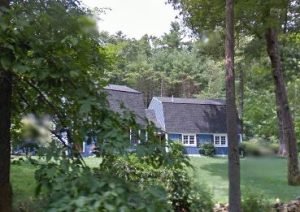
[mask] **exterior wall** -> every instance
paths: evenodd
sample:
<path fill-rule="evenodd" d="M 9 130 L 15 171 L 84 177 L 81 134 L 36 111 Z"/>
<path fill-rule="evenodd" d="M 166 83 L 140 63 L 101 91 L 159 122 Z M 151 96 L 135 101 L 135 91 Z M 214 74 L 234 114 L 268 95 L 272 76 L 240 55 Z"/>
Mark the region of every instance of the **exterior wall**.
<path fill-rule="evenodd" d="M 165 123 L 164 118 L 163 105 L 158 99 L 154 98 L 151 101 L 149 106 L 148 109 L 150 109 L 154 110 L 157 120 L 162 127 L 164 131 L 165 129 Z"/>
<path fill-rule="evenodd" d="M 199 156 L 199 149 L 198 147 L 186 146 L 184 148 L 184 154 L 193 155 L 194 155 L 198 154 Z M 168 140 L 173 141 L 181 141 L 182 139 L 182 134 L 178 133 L 172 133 L 167 135 Z M 198 139 L 197 137 L 197 141 L 198 143 Z"/>
<path fill-rule="evenodd" d="M 197 147 L 195 147 L 185 146 L 184 149 L 184 153 L 190 155 L 200 155 L 199 150 L 201 149 Z"/>
<path fill-rule="evenodd" d="M 184 148 L 184 153 L 190 155 L 197 155 L 201 154 L 199 152 L 201 148 L 199 146 L 205 143 L 213 143 L 214 135 L 215 134 L 211 134 L 207 133 L 208 134 L 196 134 L 197 146 L 198 147 L 186 146 Z M 167 134 L 167 136 L 168 140 L 173 141 L 181 141 L 182 137 L 182 134 L 180 133 L 169 133 L 171 134 Z M 218 155 L 228 155 L 228 147 L 215 147 L 215 154 Z"/>
<path fill-rule="evenodd" d="M 215 155 L 228 155 L 228 147 L 215 147 Z"/>

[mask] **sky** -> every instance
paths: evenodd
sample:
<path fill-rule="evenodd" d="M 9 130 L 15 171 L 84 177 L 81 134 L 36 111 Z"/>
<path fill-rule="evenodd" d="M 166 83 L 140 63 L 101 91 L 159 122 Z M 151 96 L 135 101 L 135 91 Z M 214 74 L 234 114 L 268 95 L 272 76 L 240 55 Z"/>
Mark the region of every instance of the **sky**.
<path fill-rule="evenodd" d="M 99 18 L 103 19 L 98 21 L 98 26 L 99 30 L 103 31 L 107 31 L 112 34 L 116 32 L 121 30 L 127 37 L 140 39 L 144 34 L 153 35 L 159 37 L 165 33 L 169 32 L 170 27 L 170 23 L 175 20 L 177 12 L 173 10 L 172 6 L 168 4 L 165 4 L 166 0 L 82 0 L 84 4 L 92 9 L 96 7 L 101 8 L 109 8 L 112 10 L 107 10 L 106 14 L 102 14 Z"/>

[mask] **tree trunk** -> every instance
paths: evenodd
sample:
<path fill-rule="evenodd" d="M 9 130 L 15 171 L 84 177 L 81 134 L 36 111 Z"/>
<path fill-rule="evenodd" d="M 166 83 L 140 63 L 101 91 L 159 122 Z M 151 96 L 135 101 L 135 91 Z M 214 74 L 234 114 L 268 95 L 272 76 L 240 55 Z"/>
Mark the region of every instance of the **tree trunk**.
<path fill-rule="evenodd" d="M 12 193 L 10 183 L 10 124 L 10 119 L 11 115 L 10 111 L 11 105 L 10 107 L 11 102 L 12 88 L 11 73 L 1 70 L 0 71 L 0 115 L 1 113 L 0 122 L 0 212 L 8 212 L 12 210 L 11 205 L 12 207 Z"/>
<path fill-rule="evenodd" d="M 243 69 L 239 66 L 239 109 L 238 113 L 239 111 L 239 116 L 241 128 L 241 134 L 243 137 L 244 131 L 243 121 L 244 107 L 244 73 Z"/>
<path fill-rule="evenodd" d="M 279 144 L 278 155 L 284 157 L 286 157 L 287 156 L 286 143 L 284 139 L 284 133 L 283 124 L 283 120 L 281 110 L 280 112 L 278 105 L 280 104 L 277 102 L 278 100 L 278 98 L 276 98 L 277 111 L 277 118 L 278 128 L 279 140 Z"/>
<path fill-rule="evenodd" d="M 160 96 L 163 97 L 164 95 L 164 83 L 163 78 L 161 78 L 160 89 Z"/>
<path fill-rule="evenodd" d="M 291 185 L 300 185 L 300 176 L 298 162 L 298 156 L 297 145 L 294 126 L 292 117 L 290 111 L 287 94 L 282 71 L 280 56 L 278 48 L 278 39 L 276 30 L 273 28 L 267 28 L 265 34 L 266 41 L 267 45 L 267 51 L 270 58 L 272 69 L 273 79 L 274 79 L 277 108 L 278 114 L 281 115 L 284 133 L 284 141 L 285 141 L 288 153 L 288 183 Z M 281 117 L 278 117 L 279 122 Z"/>
<path fill-rule="evenodd" d="M 0 212 L 8 212 L 12 211 L 12 191 L 10 183 L 10 132 L 11 110 L 12 84 L 12 77 L 10 72 L 0 69 Z M 0 0 L 0 7 L 4 7 L 9 8 L 9 0 Z"/>
<path fill-rule="evenodd" d="M 226 85 L 227 124 L 228 144 L 229 147 L 228 160 L 229 194 L 229 212 L 237 212 L 241 211 L 241 202 L 240 179 L 240 163 L 238 142 L 237 121 L 237 112 L 235 100 L 235 86 L 234 63 L 234 7 L 234 0 L 226 0 L 226 30 L 225 53 L 226 82 Z"/>

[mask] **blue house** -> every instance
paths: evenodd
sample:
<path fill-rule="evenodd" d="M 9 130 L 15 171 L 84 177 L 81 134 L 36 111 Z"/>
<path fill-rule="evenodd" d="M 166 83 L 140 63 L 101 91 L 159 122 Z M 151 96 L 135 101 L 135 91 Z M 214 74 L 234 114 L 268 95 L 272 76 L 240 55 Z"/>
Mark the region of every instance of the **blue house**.
<path fill-rule="evenodd" d="M 108 86 L 104 87 L 104 91 L 107 95 L 107 102 L 108 100 L 110 110 L 117 113 L 122 117 L 125 113 L 129 111 L 135 115 L 136 122 L 143 130 L 147 124 L 146 111 L 146 107 L 144 103 L 144 98 L 143 93 L 126 86 L 122 85 L 109 84 Z M 93 155 L 93 151 L 95 147 L 97 140 L 92 137 L 87 137 L 83 143 L 83 155 L 88 156 Z M 139 141 L 138 137 L 142 137 L 146 133 L 142 130 L 135 132 L 134 130 L 130 130 L 130 139 L 134 147 Z"/>
<path fill-rule="evenodd" d="M 157 127 L 161 129 L 161 131 L 165 132 L 165 139 L 168 141 L 180 141 L 184 145 L 186 154 L 193 155 L 198 155 L 202 144 L 207 143 L 211 143 L 215 146 L 215 155 L 228 155 L 228 142 L 226 126 L 226 103 L 222 100 L 202 100 L 191 98 L 156 97 L 154 97 L 150 103 L 148 110 L 148 114 L 152 114 L 151 119 L 155 116 L 155 123 Z M 240 125 L 237 120 L 237 124 L 239 129 L 239 138 L 241 143 L 242 137 L 240 134 Z"/>
<path fill-rule="evenodd" d="M 144 98 L 142 93 L 126 86 L 120 85 L 114 85 L 110 84 L 103 89 L 107 94 L 107 99 L 111 110 L 122 116 L 125 111 L 130 111 L 135 115 L 136 121 L 143 130 L 147 124 L 147 120 L 153 122 L 158 129 L 157 134 L 162 140 L 171 141 L 180 141 L 184 145 L 186 154 L 191 155 L 198 155 L 201 149 L 201 145 L 205 143 L 213 143 L 216 155 L 228 155 L 228 145 L 226 119 L 226 103 L 222 100 L 201 100 L 193 98 L 154 97 L 153 97 L 147 109 L 144 103 Z M 93 149 L 95 146 L 96 140 L 88 136 L 83 145 L 83 154 L 86 156 L 92 155 Z M 140 129 L 137 133 L 130 129 L 130 139 L 133 145 L 139 144 L 139 137 L 144 134 L 146 138 L 148 133 Z M 238 120 L 237 123 L 240 134 L 240 125 Z M 239 134 L 240 142 L 243 137 Z"/>

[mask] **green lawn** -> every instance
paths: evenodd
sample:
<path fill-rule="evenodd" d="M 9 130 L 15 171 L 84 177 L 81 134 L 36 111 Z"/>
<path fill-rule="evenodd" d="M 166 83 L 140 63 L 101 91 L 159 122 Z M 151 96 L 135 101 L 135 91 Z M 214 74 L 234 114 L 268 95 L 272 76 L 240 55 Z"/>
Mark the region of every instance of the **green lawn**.
<path fill-rule="evenodd" d="M 300 187 L 288 186 L 286 174 L 287 172 L 287 162 L 285 159 L 277 158 L 248 158 L 246 159 L 241 159 L 241 183 L 242 191 L 249 189 L 255 192 L 261 193 L 268 199 L 274 202 L 276 198 L 285 201 L 293 199 L 300 196 Z M 191 161 L 195 169 L 190 171 L 196 182 L 207 184 L 214 196 L 215 201 L 220 202 L 226 202 L 227 200 L 228 187 L 227 168 L 227 159 L 221 158 L 201 158 L 191 158 Z"/>
<path fill-rule="evenodd" d="M 24 164 L 20 165 L 12 165 L 11 168 L 11 178 L 13 190 L 13 196 L 14 208 L 16 209 L 20 209 L 20 211 L 23 211 L 19 208 L 25 208 L 29 211 L 30 210 L 32 205 L 34 205 L 33 203 L 36 199 L 34 194 L 35 190 L 35 186 L 36 186 L 34 178 L 34 167 L 28 164 Z"/>
<path fill-rule="evenodd" d="M 253 191 L 263 193 L 266 198 L 273 201 L 278 198 L 284 201 L 290 200 L 300 196 L 300 187 L 287 186 L 286 174 L 287 168 L 285 159 L 276 158 L 262 159 L 249 158 L 245 159 L 241 159 L 241 182 L 242 190 L 248 188 Z M 196 182 L 201 184 L 205 184 L 212 190 L 215 202 L 226 202 L 227 200 L 228 185 L 227 174 L 227 160 L 224 158 L 207 158 L 203 157 L 201 158 L 191 158 L 191 161 L 194 167 L 194 170 L 190 170 L 190 173 Z M 30 165 L 23 164 L 21 165 L 12 165 L 11 175 L 14 193 L 14 202 L 15 208 L 23 207 L 26 208 L 30 207 L 30 203 L 34 200 L 34 191 L 35 187 L 34 174 L 34 168 Z M 87 164 L 92 167 L 97 167 L 101 160 L 97 158 L 86 159 Z"/>

